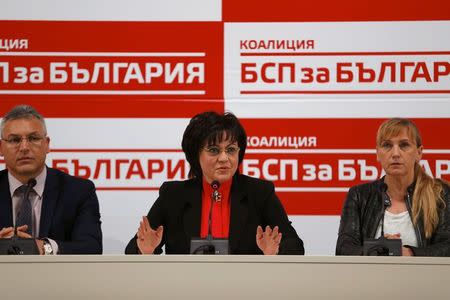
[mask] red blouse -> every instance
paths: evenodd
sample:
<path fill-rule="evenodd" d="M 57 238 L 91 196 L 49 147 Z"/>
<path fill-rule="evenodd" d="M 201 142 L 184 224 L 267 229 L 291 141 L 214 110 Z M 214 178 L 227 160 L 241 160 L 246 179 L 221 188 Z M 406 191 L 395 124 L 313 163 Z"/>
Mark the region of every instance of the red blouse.
<path fill-rule="evenodd" d="M 216 201 L 212 200 L 213 189 L 208 182 L 203 179 L 202 201 L 201 224 L 201 237 L 203 238 L 207 237 L 209 224 L 208 223 L 211 203 L 213 203 L 211 222 L 212 232 L 212 236 L 215 238 L 228 238 L 229 234 L 230 212 L 230 194 L 232 179 L 222 183 L 218 190 L 221 195 L 221 201 Z"/>

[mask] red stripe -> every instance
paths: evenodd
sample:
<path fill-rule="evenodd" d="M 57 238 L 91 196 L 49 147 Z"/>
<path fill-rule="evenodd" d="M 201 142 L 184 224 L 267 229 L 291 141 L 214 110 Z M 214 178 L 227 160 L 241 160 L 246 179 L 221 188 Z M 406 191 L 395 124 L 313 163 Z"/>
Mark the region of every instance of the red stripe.
<path fill-rule="evenodd" d="M 376 1 L 370 0 L 343 0 L 339 1 L 331 0 L 323 0 L 319 2 L 311 1 L 287 0 L 270 1 L 268 0 L 227 0 L 222 2 L 222 19 L 226 22 L 307 22 L 348 21 L 403 21 L 450 20 L 450 1 L 446 0 L 430 0 L 426 1 L 420 0 L 380 0 Z"/>
<path fill-rule="evenodd" d="M 199 21 L 157 21 L 153 22 L 143 21 L 57 21 L 41 20 L 37 21 L 9 20 L 0 20 L 2 38 L 29 38 L 30 42 L 26 51 L 35 52 L 164 52 L 206 52 L 207 57 L 217 55 L 221 58 L 223 51 L 223 23 L 216 21 L 207 22 Z M 212 62 L 216 61 L 214 56 Z"/>
<path fill-rule="evenodd" d="M 28 104 L 34 107 L 47 118 L 145 118 L 190 118 L 200 112 L 209 110 L 223 112 L 224 110 L 224 103 L 223 99 L 210 99 L 206 100 L 193 98 L 188 96 L 183 96 L 189 99 L 178 99 L 159 97 L 164 99 L 149 99 L 144 96 L 80 96 L 66 95 L 62 96 L 54 95 L 37 95 L 29 96 L 7 95 L 0 95 L 0 115 L 3 115 L 13 107 L 19 104 Z"/>
<path fill-rule="evenodd" d="M 304 192 L 300 193 L 276 192 L 281 201 L 288 215 L 341 215 L 342 206 L 347 192 L 322 193 L 318 192 Z"/>

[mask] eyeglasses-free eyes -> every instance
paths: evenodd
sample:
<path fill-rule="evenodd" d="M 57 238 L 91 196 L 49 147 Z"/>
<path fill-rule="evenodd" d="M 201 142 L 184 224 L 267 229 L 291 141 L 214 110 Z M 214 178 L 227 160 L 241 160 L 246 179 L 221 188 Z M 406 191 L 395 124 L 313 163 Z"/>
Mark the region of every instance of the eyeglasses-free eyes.
<path fill-rule="evenodd" d="M 11 136 L 7 139 L 1 139 L 4 141 L 10 146 L 13 147 L 17 147 L 21 144 L 23 140 L 26 140 L 29 144 L 37 146 L 41 145 L 42 140 L 46 137 L 41 136 L 32 134 L 33 135 L 25 136 L 26 137 L 18 136 Z"/>
<path fill-rule="evenodd" d="M 240 148 L 236 146 L 229 146 L 224 149 L 214 146 L 209 146 L 211 147 L 205 147 L 204 150 L 205 151 L 211 156 L 218 156 L 223 150 L 228 156 L 232 156 L 235 155 L 239 152 Z"/>

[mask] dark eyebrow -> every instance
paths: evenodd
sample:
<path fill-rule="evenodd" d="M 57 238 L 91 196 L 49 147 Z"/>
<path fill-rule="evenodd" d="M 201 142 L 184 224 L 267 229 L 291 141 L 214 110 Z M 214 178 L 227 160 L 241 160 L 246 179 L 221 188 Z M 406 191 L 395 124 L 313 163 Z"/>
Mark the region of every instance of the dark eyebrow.
<path fill-rule="evenodd" d="M 7 137 L 7 139 L 15 138 L 18 137 L 22 137 L 21 135 L 12 133 L 13 134 L 9 134 Z M 40 136 L 40 133 L 36 131 L 32 132 L 26 135 L 26 137 L 31 136 Z M 45 136 L 44 134 L 43 136 Z"/>
<path fill-rule="evenodd" d="M 229 144 L 225 146 L 225 148 L 231 146 L 238 146 L 238 143 L 236 142 L 233 142 L 229 143 Z M 220 146 L 214 143 L 215 144 L 211 144 L 205 146 L 207 147 L 216 147 L 220 148 Z"/>
<path fill-rule="evenodd" d="M 5 138 L 8 139 L 17 138 L 21 138 L 21 135 L 15 134 L 10 134 Z"/>

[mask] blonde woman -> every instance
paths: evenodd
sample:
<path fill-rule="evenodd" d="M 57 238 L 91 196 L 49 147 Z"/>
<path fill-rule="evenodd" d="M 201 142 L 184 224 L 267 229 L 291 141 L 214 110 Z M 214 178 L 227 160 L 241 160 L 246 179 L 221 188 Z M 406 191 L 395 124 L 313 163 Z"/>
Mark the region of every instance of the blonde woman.
<path fill-rule="evenodd" d="M 373 182 L 360 185 L 350 188 L 342 213 L 336 249 L 336 255 L 362 255 L 363 241 L 368 238 L 378 238 L 381 234 L 381 222 L 383 214 L 384 199 L 390 199 L 390 205 L 386 209 L 384 220 L 384 236 L 389 239 L 402 239 L 402 256 L 450 256 L 450 189 L 447 184 L 426 174 L 419 164 L 423 149 L 421 136 L 415 124 L 408 119 L 394 118 L 384 122 L 378 130 L 376 142 L 377 158 L 386 174 L 383 178 Z"/>

